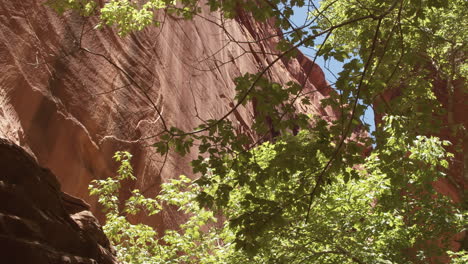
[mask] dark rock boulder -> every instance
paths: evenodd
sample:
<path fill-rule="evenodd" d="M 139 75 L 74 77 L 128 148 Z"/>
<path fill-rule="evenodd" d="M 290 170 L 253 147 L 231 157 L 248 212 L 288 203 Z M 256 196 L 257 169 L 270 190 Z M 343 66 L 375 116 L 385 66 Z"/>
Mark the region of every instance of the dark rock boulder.
<path fill-rule="evenodd" d="M 112 247 L 97 221 L 89 211 L 89 206 L 83 201 L 62 192 L 55 176 L 47 169 L 41 168 L 33 158 L 23 149 L 4 139 L 0 139 L 0 201 L 0 247 L 2 263 L 30 264 L 55 263 L 93 263 L 106 264 L 117 263 Z"/>

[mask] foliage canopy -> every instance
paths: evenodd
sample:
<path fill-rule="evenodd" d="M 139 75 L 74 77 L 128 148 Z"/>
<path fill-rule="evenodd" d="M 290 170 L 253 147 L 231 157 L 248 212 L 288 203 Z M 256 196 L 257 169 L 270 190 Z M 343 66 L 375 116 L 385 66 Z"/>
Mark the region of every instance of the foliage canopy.
<path fill-rule="evenodd" d="M 192 161 L 193 171 L 201 176 L 193 183 L 185 177 L 163 186 L 163 192 L 155 199 L 148 199 L 136 190 L 122 212 L 118 204 L 118 189 L 121 180 L 132 177 L 129 153 L 118 153 L 115 158 L 123 163 L 117 177 L 96 181 L 91 193 L 98 195 L 108 212 L 107 233 L 119 249 L 120 258 L 127 263 L 407 263 L 416 259 L 427 262 L 433 256 L 440 256 L 450 249 L 449 242 L 452 235 L 466 229 L 466 209 L 437 193 L 432 186 L 433 182 L 445 177 L 453 155 L 445 151 L 444 146 L 460 144 L 433 137 L 446 125 L 452 134 L 466 133 L 464 127 L 454 122 L 449 108 L 457 88 L 466 94 L 465 82 L 468 70 L 466 59 L 467 46 L 468 2 L 464 0 L 387 0 L 324 1 L 282 0 L 244 1 L 233 0 L 217 1 L 207 0 L 211 12 L 220 12 L 226 19 L 235 18 L 240 9 L 261 22 L 271 18 L 286 34 L 276 49 L 280 51 L 273 63 L 286 56 L 291 56 L 298 47 L 316 48 L 316 56 L 343 62 L 343 68 L 333 86 L 335 91 L 321 103 L 341 113 L 340 117 L 328 123 L 318 117 L 310 116 L 296 110 L 297 103 L 310 104 L 300 84 L 291 82 L 283 85 L 263 76 L 270 65 L 258 73 L 248 73 L 236 79 L 236 106 L 222 118 L 206 121 L 192 131 L 165 126 L 154 146 L 160 154 L 165 155 L 172 150 L 184 156 L 197 142 L 199 157 Z M 122 36 L 151 25 L 159 26 L 155 11 L 165 12 L 188 19 L 202 15 L 199 0 L 150 0 L 142 1 L 111 0 L 102 5 L 92 0 L 49 0 L 48 4 L 60 13 L 73 8 L 84 16 L 99 15 L 103 26 L 114 26 Z M 189 219 L 181 228 L 181 233 L 170 229 L 160 239 L 152 228 L 142 225 L 131 225 L 124 215 L 136 213 L 142 205 L 153 215 L 165 204 L 179 206 Z M 256 99 L 258 116 L 251 129 L 258 138 L 237 135 L 228 115 L 241 105 L 249 104 Z M 368 107 L 373 107 L 376 115 L 384 117 L 371 137 L 351 137 L 352 133 L 360 129 L 369 130 L 360 120 Z M 308 8 L 309 19 L 302 27 L 295 26 L 290 20 L 298 8 Z M 444 80 L 443 92 L 448 96 L 448 106 L 443 107 L 436 97 L 434 82 Z M 399 95 L 391 101 L 383 99 L 387 93 Z M 458 262 L 466 260 L 466 255 L 458 253 Z M 371 153 L 365 158 L 364 149 L 372 147 Z M 216 220 L 214 211 L 225 216 Z M 225 218 L 225 223 L 213 224 Z"/>

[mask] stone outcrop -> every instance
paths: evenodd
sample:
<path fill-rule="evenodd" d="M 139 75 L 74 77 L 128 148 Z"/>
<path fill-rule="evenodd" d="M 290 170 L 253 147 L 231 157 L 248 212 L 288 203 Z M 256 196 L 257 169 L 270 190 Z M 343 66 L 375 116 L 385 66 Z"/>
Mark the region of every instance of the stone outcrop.
<path fill-rule="evenodd" d="M 450 163 L 448 177 L 440 179 L 434 183 L 435 188 L 441 193 L 450 197 L 454 202 L 466 204 L 468 189 L 468 134 L 466 128 L 468 128 L 468 119 L 467 110 L 468 94 L 466 88 L 466 80 L 455 80 L 449 81 L 441 79 L 435 74 L 436 70 L 429 67 L 429 69 L 433 74 L 428 77 L 432 79 L 435 95 L 445 111 L 441 113 L 434 114 L 433 119 L 441 122 L 441 130 L 435 135 L 444 140 L 450 141 L 451 145 L 447 147 L 447 151 L 454 154 L 454 156 Z M 401 92 L 398 88 L 390 89 L 374 104 L 383 104 L 383 100 L 388 103 L 399 96 Z M 378 124 L 382 122 L 382 115 L 375 115 L 375 123 Z"/>
<path fill-rule="evenodd" d="M 94 30 L 97 18 L 83 18 L 71 12 L 59 16 L 43 4 L 44 0 L 0 1 L 0 109 L 0 136 L 7 138 L 28 150 L 42 166 L 48 167 L 58 177 L 64 191 L 86 200 L 93 210 L 97 208 L 96 198 L 87 196 L 89 180 L 113 176 L 116 165 L 111 159 L 116 150 L 130 150 L 134 156 L 133 163 L 138 180 L 127 188 L 139 187 L 149 195 L 156 194 L 160 183 L 181 174 L 192 175 L 188 162 L 193 156 L 180 157 L 170 153 L 163 167 L 163 160 L 150 146 L 165 125 L 190 130 L 201 123 L 200 119 L 212 119 L 221 117 L 232 107 L 234 94 L 234 78 L 247 72 L 256 73 L 276 58 L 274 47 L 278 39 L 278 30 L 271 24 L 259 24 L 244 14 L 233 20 L 221 20 L 221 14 L 205 11 L 191 22 L 160 14 L 161 28 L 151 27 L 123 38 L 118 37 L 115 31 L 109 28 Z M 299 110 L 331 119 L 336 115 L 329 109 L 323 109 L 318 102 L 330 92 L 321 69 L 300 53 L 297 58 L 279 61 L 267 71 L 268 77 L 278 82 L 299 81 L 310 94 L 311 106 L 298 105 Z M 254 117 L 252 106 L 238 108 L 230 118 L 239 126 L 239 131 L 246 133 Z M 169 210 L 160 217 L 150 220 L 160 226 L 170 224 L 178 214 Z M 155 107 L 161 111 L 163 119 L 155 112 Z"/>
<path fill-rule="evenodd" d="M 0 201 L 0 239 L 1 263 L 28 264 L 32 263 L 39 264 L 61 263 L 80 264 L 112 264 L 117 262 L 114 256 L 112 247 L 97 221 L 89 210 L 89 206 L 83 201 L 60 191 L 60 185 L 54 175 L 47 169 L 41 168 L 32 157 L 21 148 L 6 140 L 0 138 Z"/>
<path fill-rule="evenodd" d="M 450 82 L 438 79 L 434 80 L 435 93 L 442 106 L 447 112 L 439 116 L 442 120 L 443 128 L 438 135 L 441 139 L 450 141 L 452 145 L 448 147 L 448 151 L 455 155 L 450 165 L 449 177 L 441 180 L 436 184 L 436 188 L 442 193 L 449 196 L 455 201 L 459 203 L 465 203 L 465 209 L 468 209 L 468 130 L 468 94 L 466 84 L 466 80 L 457 80 Z M 465 248 L 468 249 L 468 239 L 466 239 Z"/>
<path fill-rule="evenodd" d="M 436 73 L 436 69 L 429 66 L 428 69 L 431 73 L 428 77 L 432 80 L 434 93 L 445 111 L 434 114 L 433 119 L 441 122 L 441 128 L 439 132 L 434 135 L 452 143 L 446 147 L 447 151 L 455 155 L 450 161 L 447 177 L 441 178 L 433 183 L 434 188 L 439 192 L 449 197 L 454 203 L 459 203 L 464 210 L 468 210 L 468 134 L 466 128 L 468 128 L 468 120 L 467 109 L 468 95 L 466 87 L 466 80 L 442 80 Z M 456 234 L 451 242 L 453 251 L 464 250 L 468 250 L 468 234 L 466 230 Z M 388 103 L 399 96 L 401 91 L 398 87 L 387 91 L 375 104 L 381 104 L 385 101 Z M 445 256 L 437 259 L 434 263 L 440 261 L 447 264 L 450 261 Z M 382 115 L 375 115 L 375 123 L 378 124 L 382 122 Z"/>

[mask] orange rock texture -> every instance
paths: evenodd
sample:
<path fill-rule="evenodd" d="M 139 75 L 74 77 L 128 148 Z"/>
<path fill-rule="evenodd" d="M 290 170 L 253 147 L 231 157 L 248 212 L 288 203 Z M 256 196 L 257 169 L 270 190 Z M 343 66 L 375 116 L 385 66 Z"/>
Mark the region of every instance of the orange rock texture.
<path fill-rule="evenodd" d="M 434 89 L 434 93 L 442 106 L 443 112 L 437 113 L 433 116 L 434 121 L 441 121 L 441 130 L 435 135 L 444 140 L 450 141 L 451 145 L 447 147 L 447 151 L 451 152 L 455 156 L 451 160 L 447 178 L 440 179 L 434 183 L 434 187 L 441 193 L 448 196 L 456 203 L 466 203 L 467 199 L 466 195 L 468 190 L 468 134 L 466 130 L 468 127 L 468 95 L 465 80 L 442 80 L 434 74 L 427 77 L 432 79 Z M 387 91 L 375 104 L 382 104 L 382 99 L 388 102 L 399 96 L 400 92 L 399 88 L 395 88 Z M 375 115 L 375 123 L 378 124 L 382 122 L 382 115 Z M 435 69 L 429 69 L 435 72 Z"/>
<path fill-rule="evenodd" d="M 43 167 L 48 167 L 58 177 L 64 191 L 87 201 L 93 209 L 97 208 L 96 198 L 88 196 L 88 185 L 91 180 L 113 175 L 116 167 L 112 159 L 113 153 L 118 150 L 129 150 L 134 155 L 133 163 L 138 180 L 127 187 L 144 189 L 149 195 L 157 193 L 159 184 L 182 174 L 191 175 L 190 161 L 194 156 L 179 157 L 171 153 L 162 169 L 163 160 L 150 146 L 155 140 L 154 136 L 163 129 L 164 125 L 154 108 L 159 108 L 167 125 L 189 130 L 200 124 L 200 120 L 219 118 L 232 108 L 235 93 L 233 79 L 247 72 L 255 73 L 264 68 L 276 58 L 275 46 L 280 33 L 271 23 L 259 24 L 247 15 L 240 15 L 236 20 L 224 20 L 219 13 L 210 13 L 206 10 L 193 20 L 187 21 L 161 14 L 162 26 L 149 28 L 122 38 L 111 28 L 95 29 L 97 18 L 83 18 L 73 13 L 66 13 L 61 17 L 45 6 L 41 0 L 0 1 L 0 136 L 11 140 L 29 151 Z M 267 76 L 278 82 L 299 81 L 310 92 L 311 106 L 297 105 L 301 111 L 318 115 L 329 120 L 336 117 L 331 109 L 323 109 L 319 103 L 329 92 L 322 70 L 299 52 L 296 58 L 280 60 L 267 71 Z M 251 106 L 238 108 L 230 117 L 242 132 L 252 123 L 254 114 Z M 169 225 L 178 213 L 167 210 L 162 217 L 154 220 L 161 224 Z"/>

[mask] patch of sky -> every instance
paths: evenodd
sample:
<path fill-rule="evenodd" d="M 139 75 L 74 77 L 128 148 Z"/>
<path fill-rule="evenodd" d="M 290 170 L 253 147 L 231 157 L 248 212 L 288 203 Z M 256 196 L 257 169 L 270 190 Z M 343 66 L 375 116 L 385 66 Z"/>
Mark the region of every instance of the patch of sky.
<path fill-rule="evenodd" d="M 337 81 L 338 73 L 342 71 L 342 67 L 346 61 L 342 62 L 330 58 L 326 60 L 322 57 L 318 57 L 315 62 L 317 64 L 323 69 L 326 79 L 331 86 Z M 308 24 L 311 20 L 308 20 L 308 16 L 309 12 L 320 6 L 320 1 L 315 0 L 308 2 L 311 4 L 301 7 L 297 7 L 293 8 L 294 14 L 290 20 L 294 27 L 300 27 Z M 375 131 L 374 112 L 370 105 L 366 110 L 364 115 L 361 121 L 365 124 L 369 125 L 371 133 Z M 313 60 L 317 51 L 315 48 L 307 47 L 299 47 L 301 52 L 312 60 Z M 325 34 L 316 38 L 315 41 L 316 45 L 322 43 L 325 38 Z"/>

